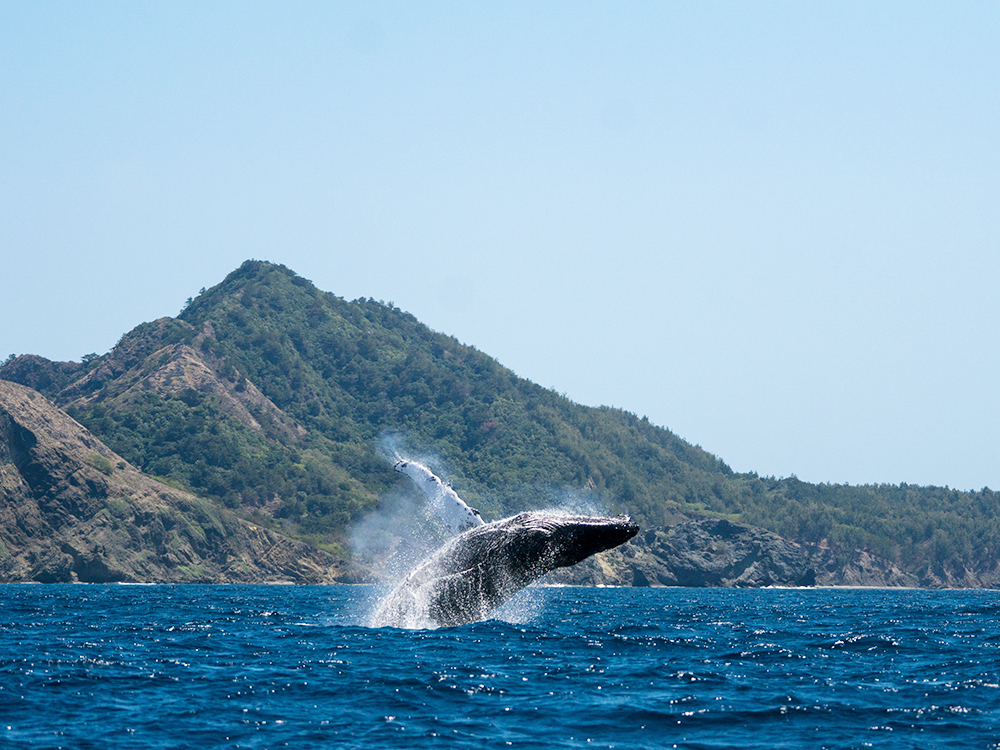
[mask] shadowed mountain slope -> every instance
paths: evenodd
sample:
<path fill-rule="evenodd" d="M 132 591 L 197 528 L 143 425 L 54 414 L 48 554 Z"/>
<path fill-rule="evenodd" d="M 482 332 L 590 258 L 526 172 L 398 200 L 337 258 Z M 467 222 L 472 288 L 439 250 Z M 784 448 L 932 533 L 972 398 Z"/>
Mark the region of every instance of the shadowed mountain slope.
<path fill-rule="evenodd" d="M 238 518 L 216 504 L 156 482 L 134 468 L 40 394 L 17 384 L 0 381 L 0 581 L 76 582 L 330 582 L 338 571 L 328 556 L 291 539 Z"/>

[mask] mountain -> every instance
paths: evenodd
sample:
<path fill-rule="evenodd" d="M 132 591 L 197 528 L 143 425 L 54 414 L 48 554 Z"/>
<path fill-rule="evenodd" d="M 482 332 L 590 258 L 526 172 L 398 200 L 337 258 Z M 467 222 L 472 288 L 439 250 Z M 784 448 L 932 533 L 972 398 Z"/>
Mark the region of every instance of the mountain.
<path fill-rule="evenodd" d="M 111 352 L 83 363 L 54 363 L 28 354 L 0 367 L 0 377 L 38 389 L 147 473 L 169 479 L 229 507 L 270 516 L 299 533 L 340 538 L 346 525 L 371 510 L 390 489 L 405 490 L 409 485 L 380 454 L 379 438 L 395 437 L 411 451 L 435 454 L 460 493 L 492 519 L 521 508 L 548 506 L 568 487 L 580 496 L 630 510 L 646 524 L 663 523 L 692 501 L 695 511 L 731 471 L 721 461 L 664 430 L 621 410 L 583 407 L 515 375 L 488 356 L 420 324 L 410 315 L 370 299 L 348 302 L 319 290 L 287 269 L 263 262 L 247 262 L 218 286 L 201 294 L 176 318 L 144 323 L 125 335 Z"/>
<path fill-rule="evenodd" d="M 102 444 L 94 436 L 34 390 L 0 380 L 0 581 L 77 582 L 332 582 L 343 572 L 333 559 L 307 545 L 241 519 L 216 504 L 152 480 Z"/>
<path fill-rule="evenodd" d="M 372 517 L 393 518 L 365 548 L 381 564 L 405 534 L 398 511 L 416 492 L 407 478 L 391 470 L 391 455 L 398 449 L 429 462 L 489 521 L 523 509 L 557 506 L 629 513 L 646 529 L 661 529 L 709 517 L 762 528 L 808 550 L 820 582 L 907 582 L 928 585 L 988 585 L 999 581 L 1000 494 L 986 488 L 978 493 L 909 485 L 831 486 L 733 472 L 722 460 L 643 418 L 618 409 L 582 406 L 517 376 L 489 356 L 429 328 L 395 306 L 370 299 L 348 301 L 321 290 L 281 265 L 249 260 L 219 284 L 193 298 L 178 317 L 144 323 L 123 336 L 111 352 L 76 363 L 53 362 L 28 354 L 0 365 L 0 377 L 39 390 L 139 470 L 345 560 L 352 548 L 352 534 Z M 663 565 L 677 559 L 654 534 L 648 551 Z M 709 539 L 701 530 L 684 538 Z"/>

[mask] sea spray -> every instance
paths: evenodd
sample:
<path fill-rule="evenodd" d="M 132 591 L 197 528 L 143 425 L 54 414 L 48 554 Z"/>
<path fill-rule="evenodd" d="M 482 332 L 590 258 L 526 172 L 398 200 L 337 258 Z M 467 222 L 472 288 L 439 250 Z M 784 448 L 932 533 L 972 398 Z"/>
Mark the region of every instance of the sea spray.
<path fill-rule="evenodd" d="M 382 496 L 377 508 L 352 524 L 349 530 L 349 544 L 357 561 L 385 583 L 394 584 L 403 578 L 419 562 L 460 531 L 483 523 L 478 511 L 469 507 L 448 484 L 439 478 L 428 466 L 440 463 L 434 457 L 424 454 L 415 457 L 403 438 L 396 433 L 386 432 L 379 437 L 378 453 L 385 460 L 413 480 L 413 487 L 422 491 L 414 494 L 409 483 L 398 485 Z"/>
<path fill-rule="evenodd" d="M 378 578 L 387 583 L 392 583 L 401 579 L 421 560 L 446 541 L 451 536 L 442 526 L 436 515 L 432 514 L 425 499 L 399 489 L 384 496 L 377 509 L 367 514 L 350 527 L 349 542 L 353 555 L 366 568 L 374 572 Z"/>
<path fill-rule="evenodd" d="M 450 539 L 464 531 L 485 524 L 478 511 L 468 506 L 454 490 L 423 463 L 407 457 L 400 438 L 382 438 L 380 445 L 382 456 L 394 460 L 394 469 L 408 476 L 421 491 L 427 501 L 421 502 L 401 492 L 384 498 L 379 509 L 354 526 L 351 533 L 351 545 L 355 553 L 378 571 L 383 581 L 397 584 L 424 559 Z M 410 628 L 435 627 L 426 614 L 426 607 L 418 607 L 420 614 L 408 619 L 403 626 Z M 379 607 L 381 601 L 374 601 L 373 610 Z"/>

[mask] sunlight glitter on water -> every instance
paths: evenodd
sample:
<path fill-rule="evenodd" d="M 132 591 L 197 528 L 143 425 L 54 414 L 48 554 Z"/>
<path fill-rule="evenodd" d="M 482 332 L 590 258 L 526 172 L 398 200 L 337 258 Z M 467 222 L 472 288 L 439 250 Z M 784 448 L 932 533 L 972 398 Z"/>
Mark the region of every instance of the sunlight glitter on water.
<path fill-rule="evenodd" d="M 324 746 L 433 747 L 446 736 L 456 748 L 502 743 L 551 747 L 588 746 L 718 748 L 738 746 L 749 748 L 800 747 L 960 748 L 996 746 L 1000 594 L 993 592 L 647 590 L 530 587 L 489 622 L 432 630 L 369 629 L 358 625 L 377 592 L 371 587 L 193 587 L 37 586 L 4 588 L 0 628 L 0 743 L 26 747 Z"/>

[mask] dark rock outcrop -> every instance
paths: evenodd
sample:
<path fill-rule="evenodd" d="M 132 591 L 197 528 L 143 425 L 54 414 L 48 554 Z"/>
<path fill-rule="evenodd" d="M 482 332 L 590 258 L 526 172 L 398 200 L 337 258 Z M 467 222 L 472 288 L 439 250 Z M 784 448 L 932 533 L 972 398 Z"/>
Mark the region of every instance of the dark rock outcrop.
<path fill-rule="evenodd" d="M 812 586 L 816 584 L 816 572 L 811 555 L 806 549 L 764 529 L 722 519 L 705 519 L 676 525 L 664 531 L 652 530 L 643 535 L 643 545 L 634 550 L 628 563 L 633 577 L 633 585 L 643 586 L 734 587 L 791 586 Z"/>
<path fill-rule="evenodd" d="M 323 552 L 240 518 L 211 502 L 157 482 L 134 468 L 35 390 L 0 379 L 0 582 L 104 582 L 329 583 L 349 574 Z"/>
<path fill-rule="evenodd" d="M 969 574 L 964 580 L 947 571 L 929 571 L 921 578 L 907 573 L 894 564 L 863 550 L 834 552 L 826 546 L 797 544 L 762 528 L 729 520 L 712 518 L 685 521 L 672 526 L 647 530 L 620 548 L 599 554 L 572 569 L 558 571 L 547 578 L 547 582 L 577 585 L 617 585 L 647 587 L 676 586 L 699 587 L 833 586 L 856 587 L 943 587 L 953 585 L 955 581 L 968 586 L 979 582 Z"/>
<path fill-rule="evenodd" d="M 548 580 L 555 583 L 621 585 L 648 587 L 674 586 L 709 587 L 813 586 L 817 584 L 816 555 L 803 547 L 761 528 L 722 519 L 711 518 L 682 522 L 670 527 L 646 530 L 622 548 L 603 553 L 585 563 L 552 576 Z"/>

